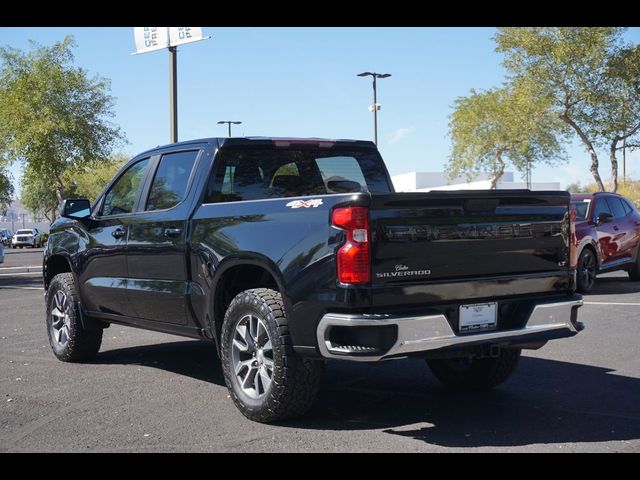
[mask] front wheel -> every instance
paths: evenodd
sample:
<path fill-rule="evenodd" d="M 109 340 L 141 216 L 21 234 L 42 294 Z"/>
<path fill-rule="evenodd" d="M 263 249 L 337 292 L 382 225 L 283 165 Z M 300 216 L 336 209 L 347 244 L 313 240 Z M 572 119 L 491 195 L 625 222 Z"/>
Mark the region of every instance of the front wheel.
<path fill-rule="evenodd" d="M 636 260 L 632 268 L 628 271 L 629 277 L 631 281 L 640 281 L 640 246 L 639 249 L 637 253 L 636 254 Z"/>
<path fill-rule="evenodd" d="M 577 290 L 582 293 L 588 293 L 594 288 L 597 272 L 597 260 L 593 251 L 589 248 L 585 248 L 582 252 L 578 260 L 577 271 Z"/>
<path fill-rule="evenodd" d="M 102 328 L 92 329 L 85 329 L 82 324 L 79 300 L 72 273 L 63 273 L 55 276 L 51 282 L 47 291 L 46 300 L 47 316 L 46 320 L 49 339 L 50 344 L 55 355 L 59 360 L 67 362 L 77 362 L 91 359 L 97 354 L 101 345 L 103 333 Z"/>
<path fill-rule="evenodd" d="M 502 349 L 497 357 L 481 358 L 470 357 L 447 359 L 427 359 L 427 364 L 436 378 L 447 387 L 456 390 L 488 390 L 506 381 L 515 370 L 519 361 L 521 349 Z"/>
<path fill-rule="evenodd" d="M 307 359 L 298 356 L 293 348 L 280 292 L 264 288 L 243 291 L 233 299 L 226 312 L 221 334 L 221 357 L 225 382 L 236 406 L 246 417 L 257 422 L 268 423 L 301 416 L 311 408 L 319 390 L 324 365 L 323 361 Z"/>

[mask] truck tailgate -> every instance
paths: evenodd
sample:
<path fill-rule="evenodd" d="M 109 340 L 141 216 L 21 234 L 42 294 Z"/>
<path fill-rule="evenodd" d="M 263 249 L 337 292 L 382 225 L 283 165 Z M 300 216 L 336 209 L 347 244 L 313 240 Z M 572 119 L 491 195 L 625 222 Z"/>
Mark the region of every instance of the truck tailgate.
<path fill-rule="evenodd" d="M 466 279 L 534 274 L 549 272 L 568 271 L 569 251 L 569 193 L 561 191 L 537 191 L 519 190 L 400 193 L 373 195 L 370 207 L 370 217 L 372 237 L 372 286 L 395 284 L 445 282 Z"/>

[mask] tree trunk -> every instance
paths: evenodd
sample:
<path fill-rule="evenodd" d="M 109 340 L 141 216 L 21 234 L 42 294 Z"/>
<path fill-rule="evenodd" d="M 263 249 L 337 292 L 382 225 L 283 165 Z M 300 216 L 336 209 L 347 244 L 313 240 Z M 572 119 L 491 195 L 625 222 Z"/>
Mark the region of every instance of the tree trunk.
<path fill-rule="evenodd" d="M 565 112 L 560 115 L 561 119 L 575 130 L 583 143 L 586 147 L 591 159 L 591 166 L 590 170 L 600 191 L 605 191 L 605 188 L 599 173 L 599 163 L 597 154 L 592 143 L 580 127 L 570 118 L 566 112 Z"/>
<path fill-rule="evenodd" d="M 497 183 L 504 173 L 505 166 L 504 162 L 501 157 L 502 152 L 498 152 L 495 159 L 497 164 L 497 168 L 494 172 L 494 174 L 490 182 L 490 189 L 495 190 L 497 187 Z"/>
<path fill-rule="evenodd" d="M 59 208 L 62 203 L 64 199 L 64 187 L 60 177 L 58 174 L 54 174 L 55 186 L 55 190 L 57 202 L 57 208 Z M 57 210 L 55 207 L 52 211 L 52 216 L 51 223 L 55 220 L 57 216 Z"/>
<path fill-rule="evenodd" d="M 616 137 L 610 145 L 610 160 L 611 164 L 612 186 L 612 191 L 617 193 L 618 185 L 618 163 L 616 154 L 618 141 L 619 141 L 619 137 Z"/>

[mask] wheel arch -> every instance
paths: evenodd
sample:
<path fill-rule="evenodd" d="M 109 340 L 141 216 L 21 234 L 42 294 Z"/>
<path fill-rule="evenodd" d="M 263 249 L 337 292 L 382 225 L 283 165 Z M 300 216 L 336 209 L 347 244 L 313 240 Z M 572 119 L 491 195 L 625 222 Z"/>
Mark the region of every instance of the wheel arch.
<path fill-rule="evenodd" d="M 263 255 L 257 253 L 251 254 L 243 252 L 242 256 L 234 256 L 225 258 L 217 267 L 214 275 L 210 294 L 209 321 L 209 328 L 219 349 L 220 343 L 220 334 L 226 310 L 232 299 L 242 291 L 254 288 L 270 288 L 279 292 L 282 296 L 285 312 L 291 312 L 291 303 L 286 292 L 284 279 L 281 272 L 275 263 Z"/>
<path fill-rule="evenodd" d="M 601 256 L 597 244 L 593 238 L 585 238 L 581 243 L 578 249 L 578 254 L 576 259 L 576 263 L 577 262 L 585 249 L 590 249 L 594 254 L 596 258 L 596 262 L 598 270 L 600 270 L 601 264 Z"/>
<path fill-rule="evenodd" d="M 43 277 L 45 290 L 47 290 L 53 278 L 60 273 L 72 273 L 75 281 L 76 275 L 72 267 L 72 262 L 68 256 L 61 253 L 57 253 L 45 257 L 43 267 Z"/>

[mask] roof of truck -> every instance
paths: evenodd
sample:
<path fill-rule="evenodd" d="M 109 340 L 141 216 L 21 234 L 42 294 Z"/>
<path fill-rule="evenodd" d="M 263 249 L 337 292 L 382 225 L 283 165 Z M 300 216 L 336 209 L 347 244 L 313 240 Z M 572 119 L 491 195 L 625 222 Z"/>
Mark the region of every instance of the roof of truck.
<path fill-rule="evenodd" d="M 371 141 L 366 140 L 346 139 L 337 139 L 319 138 L 313 137 L 309 138 L 299 137 L 270 137 L 252 136 L 250 137 L 212 137 L 188 140 L 170 144 L 160 145 L 142 152 L 140 155 L 157 150 L 172 147 L 206 143 L 216 143 L 221 146 L 226 143 L 234 145 L 238 145 L 256 143 L 266 143 L 271 142 L 281 146 L 287 146 L 291 144 L 311 144 L 316 143 L 324 147 L 328 147 L 333 144 L 344 143 L 366 147 L 376 148 L 375 144 Z"/>

